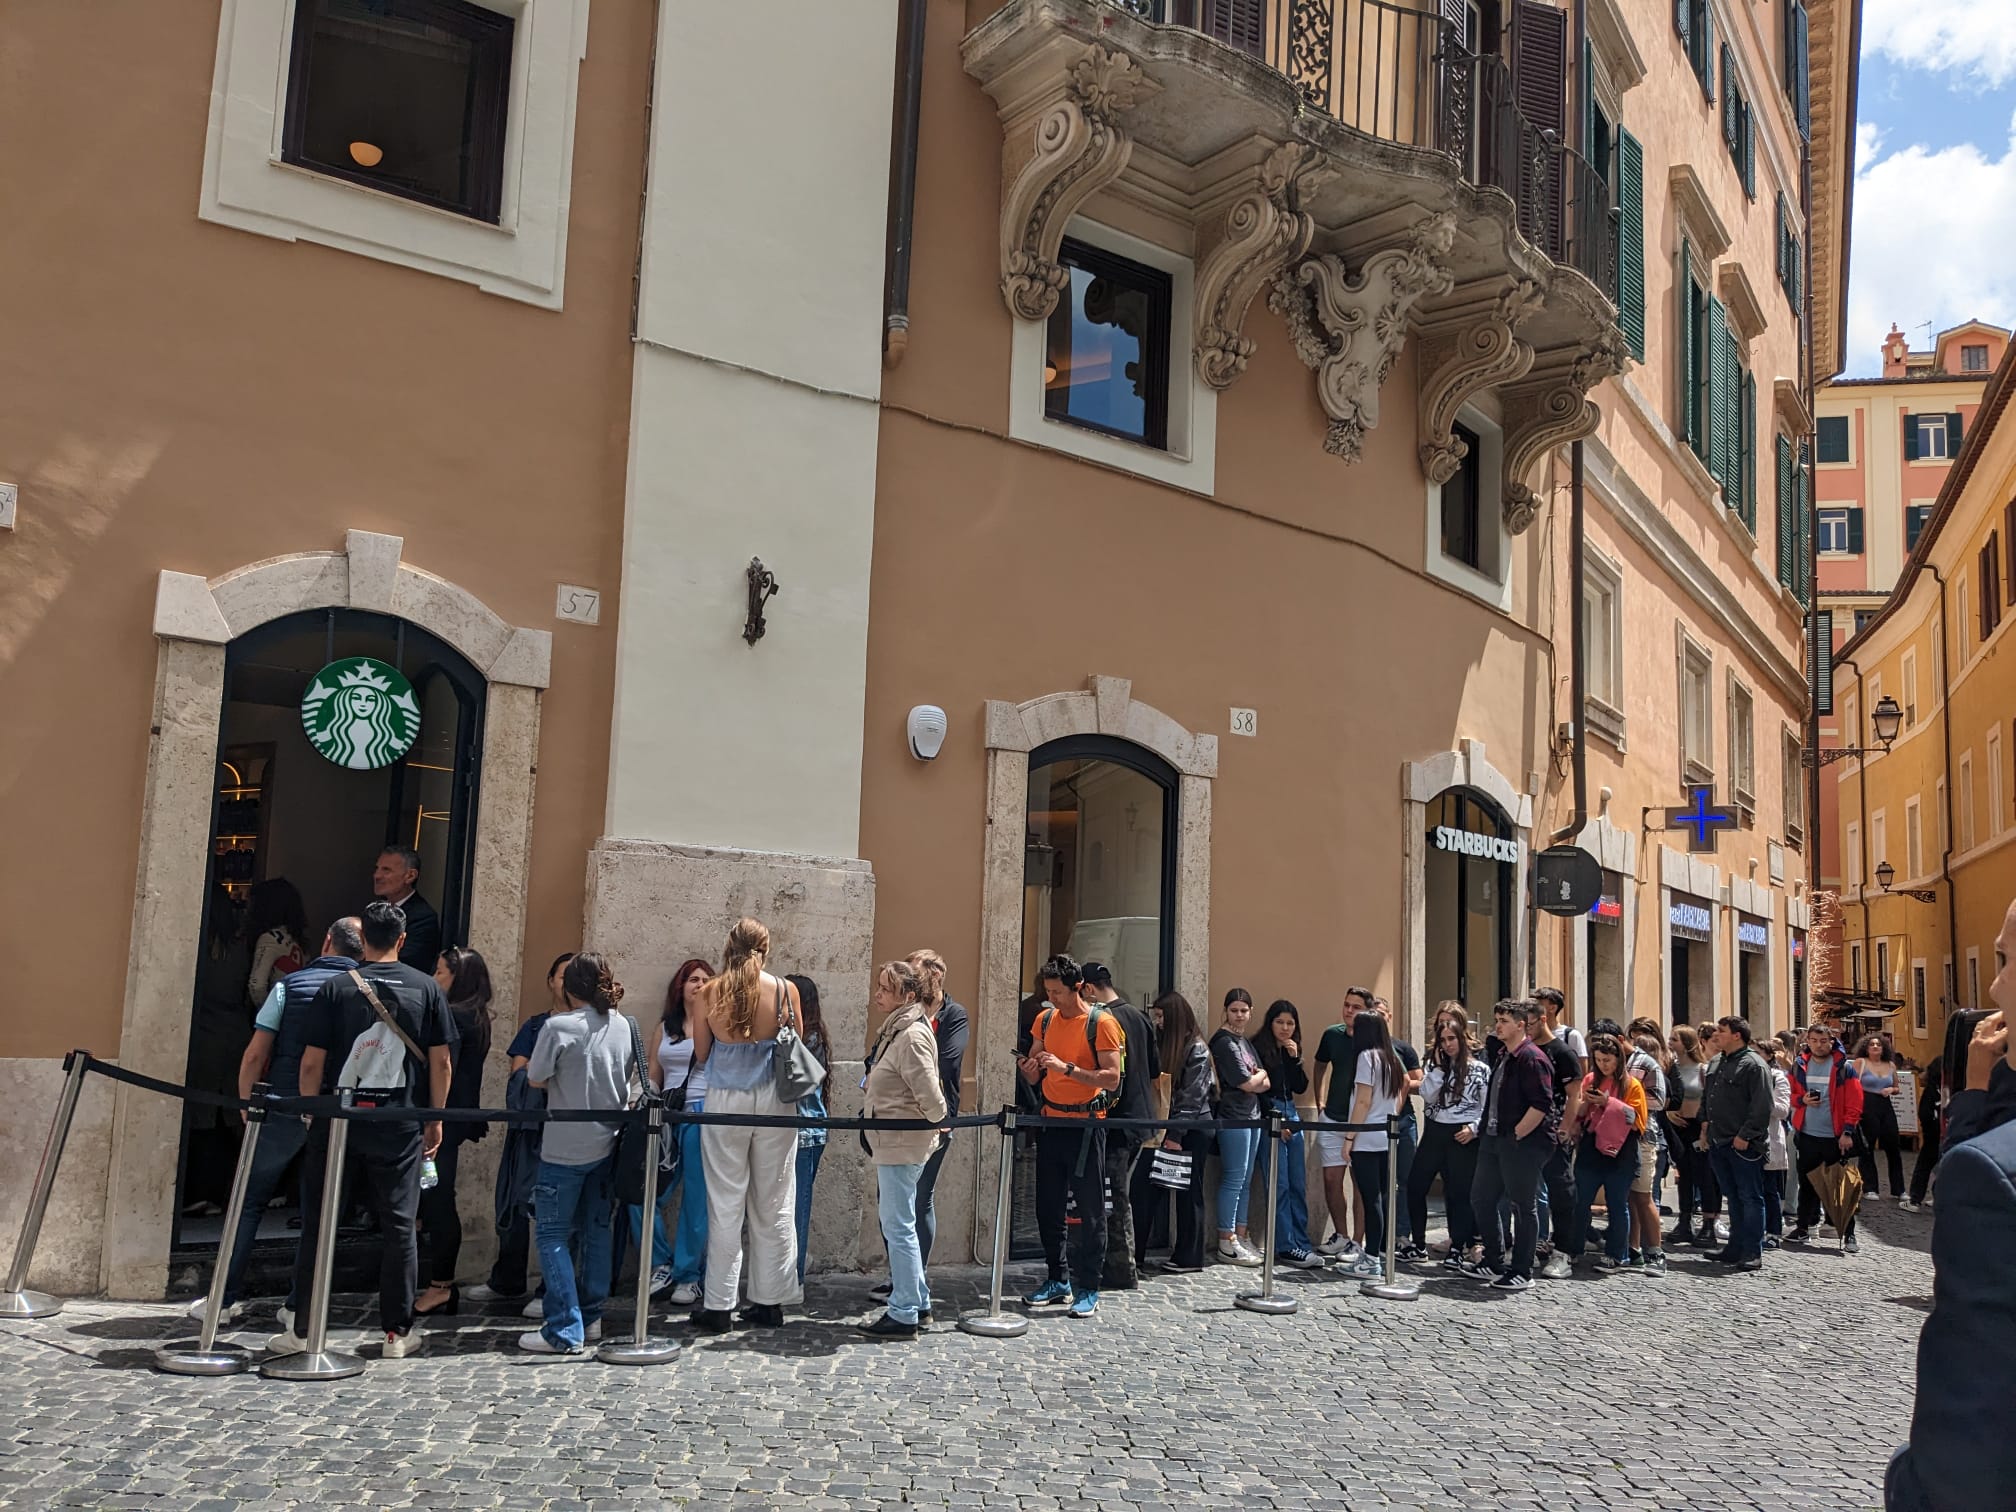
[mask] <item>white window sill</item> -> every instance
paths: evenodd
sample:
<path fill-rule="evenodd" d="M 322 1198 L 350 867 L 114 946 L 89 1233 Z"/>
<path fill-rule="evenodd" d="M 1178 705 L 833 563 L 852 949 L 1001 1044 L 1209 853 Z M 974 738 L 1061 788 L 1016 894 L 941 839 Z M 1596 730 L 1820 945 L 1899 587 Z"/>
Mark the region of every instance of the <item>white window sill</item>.
<path fill-rule="evenodd" d="M 1621 754 L 1626 753 L 1626 725 L 1625 716 L 1606 702 L 1591 695 L 1585 699 L 1585 724 L 1587 732 L 1600 738 Z"/>

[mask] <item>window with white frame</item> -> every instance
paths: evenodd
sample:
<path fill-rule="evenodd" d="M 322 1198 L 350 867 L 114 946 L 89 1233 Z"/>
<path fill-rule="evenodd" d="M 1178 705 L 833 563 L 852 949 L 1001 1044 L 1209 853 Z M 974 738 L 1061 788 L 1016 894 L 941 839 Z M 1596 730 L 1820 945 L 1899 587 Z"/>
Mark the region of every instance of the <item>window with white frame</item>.
<path fill-rule="evenodd" d="M 1843 693 L 1840 700 L 1841 720 L 1840 729 L 1846 745 L 1853 746 L 1864 745 L 1859 719 L 1859 706 L 1857 697 L 1853 692 Z"/>
<path fill-rule="evenodd" d="M 1902 701 L 1904 727 L 1908 729 L 1917 723 L 1917 666 L 1915 650 L 1907 650 L 1903 655 L 1901 661 Z"/>
<path fill-rule="evenodd" d="M 1887 852 L 1887 811 L 1879 809 L 1870 816 L 1870 844 L 1869 851 L 1870 875 L 1873 879 L 1876 872 L 1889 858 Z"/>
<path fill-rule="evenodd" d="M 1883 696 L 1883 681 L 1880 674 L 1873 674 L 1867 678 L 1867 695 L 1872 713 L 1880 707 Z M 1874 744 L 1872 730 L 1867 738 L 1859 732 L 1856 744 Z"/>
<path fill-rule="evenodd" d="M 1924 874 L 1920 799 L 1913 797 L 1908 799 L 1905 806 L 1907 875 L 1913 882 Z"/>
<path fill-rule="evenodd" d="M 1943 858 L 1949 846 L 1949 828 L 1946 779 L 1942 776 L 1935 780 L 1935 820 L 1939 853 Z"/>
<path fill-rule="evenodd" d="M 1973 849 L 1976 835 L 1973 784 L 1973 764 L 1971 751 L 1960 756 L 1957 769 L 1959 850 L 1964 853 Z"/>
<path fill-rule="evenodd" d="M 1585 544 L 1584 611 L 1585 679 L 1585 721 L 1587 728 L 1622 749 L 1625 731 L 1623 677 L 1622 567 L 1592 544 Z"/>
<path fill-rule="evenodd" d="M 1988 838 L 1994 838 L 2002 832 L 2004 817 L 2004 785 L 2001 755 L 2002 746 L 1999 728 L 1991 728 L 1987 734 L 1985 759 L 1987 770 Z"/>
<path fill-rule="evenodd" d="M 1850 550 L 1849 522 L 1851 513 L 1844 508 L 1834 509 L 1823 509 L 1818 512 L 1818 522 L 1816 540 L 1816 550 L 1822 554 L 1847 554 Z"/>
<path fill-rule="evenodd" d="M 1955 648 L 1964 669 L 1968 655 L 1969 611 L 1969 585 L 1963 577 L 1955 584 L 1956 600 L 1956 615 L 1954 621 Z"/>
<path fill-rule="evenodd" d="M 1918 458 L 1922 460 L 1947 459 L 1950 453 L 1950 440 L 1947 416 L 1943 414 L 1921 414 L 1915 416 L 1918 438 Z"/>
<path fill-rule="evenodd" d="M 1943 989 L 1941 1001 L 1942 1013 L 1948 1013 L 1960 1006 L 1958 996 L 1959 991 L 1954 959 L 1948 955 L 1943 961 Z"/>
<path fill-rule="evenodd" d="M 1683 784 L 1712 782 L 1714 777 L 1712 726 L 1712 657 L 1708 650 L 1690 637 L 1682 626 L 1679 630 L 1679 698 L 1681 714 L 1681 779 Z"/>
<path fill-rule="evenodd" d="M 1942 697 L 1943 683 L 1943 648 L 1939 635 L 1935 632 L 1930 643 L 1930 679 L 1927 691 L 1928 702 Z"/>
<path fill-rule="evenodd" d="M 1859 991 L 1863 985 L 1863 948 L 1859 941 L 1850 942 L 1849 954 L 1851 986 Z"/>
<path fill-rule="evenodd" d="M 1728 677 L 1728 713 L 1729 777 L 1736 805 L 1755 814 L 1754 699 L 1751 690 L 1736 677 L 1732 669 Z"/>
<path fill-rule="evenodd" d="M 1844 879 L 1847 886 L 1852 889 L 1861 888 L 1864 871 L 1860 824 L 1851 820 L 1845 827 L 1845 838 L 1843 851 Z"/>
<path fill-rule="evenodd" d="M 1927 974 L 1927 963 L 1921 959 L 1914 959 L 1911 964 L 1912 1027 L 1914 1036 L 1923 1037 L 1928 1033 Z"/>
<path fill-rule="evenodd" d="M 1496 504 L 1503 492 L 1503 431 L 1495 416 L 1474 405 L 1466 405 L 1459 411 L 1454 432 L 1467 449 L 1455 475 L 1443 484 L 1425 484 L 1425 565 L 1430 575 L 1509 614 L 1512 602 L 1511 537 L 1505 526 L 1503 510 Z"/>
<path fill-rule="evenodd" d="M 1875 941 L 1875 979 L 1873 984 L 1878 992 L 1888 994 L 1891 990 L 1889 943 L 1888 938 L 1880 938 Z"/>
<path fill-rule="evenodd" d="M 1802 756 L 1803 749 L 1799 736 L 1788 726 L 1782 730 L 1782 795 L 1785 837 L 1790 845 L 1797 847 L 1803 843 L 1806 789 Z"/>

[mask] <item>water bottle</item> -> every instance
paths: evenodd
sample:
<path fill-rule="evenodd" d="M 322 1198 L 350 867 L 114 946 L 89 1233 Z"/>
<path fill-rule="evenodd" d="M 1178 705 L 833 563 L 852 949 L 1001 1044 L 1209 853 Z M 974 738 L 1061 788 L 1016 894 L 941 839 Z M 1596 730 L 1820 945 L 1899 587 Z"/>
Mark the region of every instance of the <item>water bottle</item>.
<path fill-rule="evenodd" d="M 422 1190 L 432 1189 L 438 1185 L 438 1171 L 436 1161 L 432 1156 L 423 1158 L 420 1180 L 420 1186 Z"/>

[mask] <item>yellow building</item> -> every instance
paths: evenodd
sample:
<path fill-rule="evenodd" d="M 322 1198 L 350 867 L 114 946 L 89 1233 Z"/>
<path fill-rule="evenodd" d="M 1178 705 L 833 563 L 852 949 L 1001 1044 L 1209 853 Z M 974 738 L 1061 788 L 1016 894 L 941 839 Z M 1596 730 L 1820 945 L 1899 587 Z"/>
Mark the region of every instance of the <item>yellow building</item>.
<path fill-rule="evenodd" d="M 2011 763 L 2016 757 L 2016 653 L 2004 639 L 2016 584 L 2016 425 L 2002 424 L 2013 380 L 2006 357 L 1983 397 L 1979 414 L 1882 611 L 1837 652 L 1832 678 L 1841 741 L 1868 754 L 1835 760 L 1825 780 L 1837 783 L 1846 984 L 1904 1000 L 1891 1025 L 1901 1051 L 1923 1061 L 1938 1052 L 1950 1008 L 1981 1006 L 1995 971 L 1994 940 L 2016 887 L 2016 821 Z M 1887 699 L 1897 705 L 1896 733 L 1886 749 L 1875 718 Z"/>

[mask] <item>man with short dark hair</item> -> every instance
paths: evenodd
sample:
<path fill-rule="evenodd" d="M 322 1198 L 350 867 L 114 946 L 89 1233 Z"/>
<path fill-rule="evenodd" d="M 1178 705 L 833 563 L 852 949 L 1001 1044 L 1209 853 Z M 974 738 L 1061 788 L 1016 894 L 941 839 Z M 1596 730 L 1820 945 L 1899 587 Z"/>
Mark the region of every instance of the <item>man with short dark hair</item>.
<path fill-rule="evenodd" d="M 1482 1263 L 1466 1261 L 1457 1267 L 1460 1273 L 1504 1291 L 1524 1291 L 1530 1286 L 1537 1240 L 1537 1196 L 1543 1167 L 1553 1143 L 1553 1072 L 1547 1056 L 1527 1036 L 1541 1014 L 1531 1001 L 1506 999 L 1494 1007 L 1494 1035 L 1504 1049 L 1491 1073 L 1482 1122 L 1478 1164 L 1472 1190 L 1472 1206 L 1483 1222 L 1485 1254 Z M 1514 1245 L 1509 1263 L 1505 1259 L 1503 1229 L 1496 1216 L 1500 1196 L 1511 1197 Z"/>
<path fill-rule="evenodd" d="M 1573 1231 L 1580 1208 L 1573 1166 L 1573 1153 L 1582 1099 L 1582 1076 L 1586 1074 L 1587 1060 L 1556 1027 L 1561 1017 L 1562 995 L 1558 988 L 1542 987 L 1534 993 L 1539 1013 L 1532 1027 L 1532 1040 L 1549 1059 L 1553 1079 L 1552 1122 L 1558 1132 L 1543 1167 L 1538 1206 L 1539 1230 L 1538 1275 L 1547 1279 L 1565 1279 L 1573 1273 L 1566 1247 L 1580 1239 Z"/>
<path fill-rule="evenodd" d="M 1833 1029 L 1823 1022 L 1808 1027 L 1806 1046 L 1796 1057 L 1789 1075 L 1799 1193 L 1796 1226 L 1785 1242 L 1804 1245 L 1820 1215 L 1820 1199 L 1810 1180 L 1813 1169 L 1853 1158 L 1860 1147 L 1859 1127 L 1865 1099 L 1859 1074 Z M 1844 1252 L 1856 1252 L 1855 1218 L 1850 1217 L 1841 1236 Z"/>
<path fill-rule="evenodd" d="M 1115 991 L 1109 966 L 1089 961 L 1082 968 L 1084 1000 L 1118 1019 L 1124 1036 L 1122 1078 L 1108 1116 L 1113 1119 L 1146 1120 L 1155 1117 L 1151 1086 L 1160 1074 L 1159 1049 L 1144 1013 Z M 1133 1171 L 1147 1139 L 1159 1148 L 1160 1134 L 1152 1129 L 1106 1129 L 1106 1182 L 1112 1200 L 1106 1228 L 1103 1289 L 1124 1290 L 1138 1289 L 1131 1199 Z"/>
<path fill-rule="evenodd" d="M 330 925 L 317 958 L 276 982 L 255 1017 L 255 1032 L 241 1059 L 237 1095 L 248 1099 L 258 1082 L 269 1082 L 277 1096 L 296 1095 L 310 1005 L 322 986 L 334 975 L 354 968 L 363 957 L 360 919 L 352 915 Z M 250 1254 L 266 1205 L 278 1188 L 285 1171 L 307 1142 L 307 1126 L 297 1117 L 282 1115 L 263 1120 L 233 1243 L 219 1317 L 219 1327 L 234 1322 L 244 1312 L 239 1297 Z M 201 1316 L 208 1302 L 204 1295 L 190 1307 L 190 1316 Z"/>
<path fill-rule="evenodd" d="M 381 900 L 366 908 L 361 922 L 362 965 L 330 975 L 310 1002 L 299 1068 L 298 1094 L 314 1098 L 352 1087 L 356 1108 L 441 1108 L 447 1099 L 457 1032 L 437 981 L 400 961 L 407 928 L 402 910 Z M 443 1132 L 441 1122 L 359 1121 L 349 1131 L 348 1153 L 355 1160 L 379 1220 L 383 1243 L 380 1294 L 385 1359 L 419 1353 L 423 1338 L 413 1319 L 418 1265 L 416 1226 L 422 1160 L 439 1148 Z M 293 1295 L 304 1303 L 311 1294 L 330 1121 L 321 1117 L 310 1129 L 302 1178 L 302 1228 Z M 286 1331 L 268 1344 L 277 1353 L 298 1353 L 307 1347 L 290 1316 Z"/>
<path fill-rule="evenodd" d="M 1069 1317 L 1094 1317 L 1105 1263 L 1104 1173 L 1105 1169 L 1104 1107 L 1121 1082 L 1125 1040 L 1118 1019 L 1103 1010 L 1095 1016 L 1081 994 L 1082 976 L 1078 964 L 1066 954 L 1047 960 L 1038 975 L 1049 1004 L 1032 1022 L 1030 1050 L 1018 1065 L 1024 1081 L 1038 1088 L 1044 1116 L 1070 1120 L 1072 1124 L 1038 1129 L 1036 1207 L 1048 1270 L 1047 1282 L 1022 1300 L 1031 1308 L 1069 1303 Z M 1066 1281 L 1066 1232 L 1070 1232 L 1068 1285 Z M 1077 1209 L 1073 1233 L 1066 1205 Z"/>
<path fill-rule="evenodd" d="M 1354 1097 L 1357 1054 L 1354 1026 L 1359 1013 L 1375 1011 L 1376 996 L 1368 987 L 1348 986 L 1343 996 L 1341 1021 L 1320 1035 L 1314 1059 L 1313 1100 L 1316 1108 L 1315 1143 L 1322 1172 L 1325 1203 L 1334 1232 L 1316 1248 L 1318 1256 L 1349 1262 L 1361 1255 L 1364 1219 L 1362 1207 L 1354 1214 L 1350 1199 L 1353 1188 L 1345 1133 L 1328 1131 L 1323 1125 L 1349 1123 Z"/>
<path fill-rule="evenodd" d="M 443 948 L 442 928 L 436 909 L 416 891 L 421 870 L 421 855 L 410 847 L 394 846 L 382 850 L 374 867 L 372 887 L 374 898 L 399 908 L 405 919 L 405 944 L 401 947 L 399 959 L 421 973 L 432 976 Z"/>
<path fill-rule="evenodd" d="M 1765 1217 L 1762 1185 L 1772 1111 L 1772 1086 L 1767 1066 L 1751 1047 L 1752 1031 L 1747 1019 L 1731 1014 L 1719 1020 L 1714 1038 L 1719 1057 L 1707 1072 L 1700 1148 L 1706 1149 L 1715 1176 L 1730 1206 L 1730 1239 L 1727 1247 L 1710 1258 L 1746 1270 L 1761 1270 Z"/>

